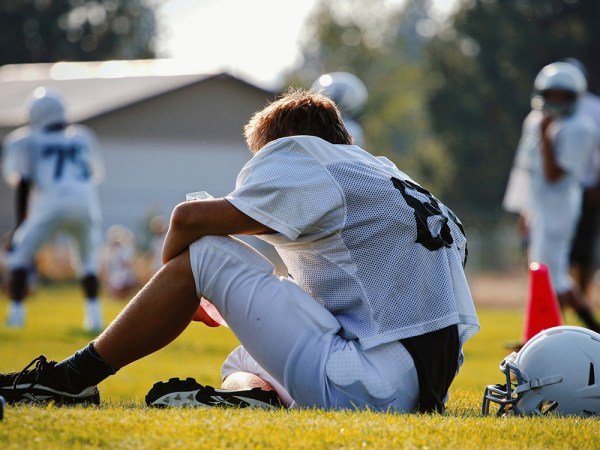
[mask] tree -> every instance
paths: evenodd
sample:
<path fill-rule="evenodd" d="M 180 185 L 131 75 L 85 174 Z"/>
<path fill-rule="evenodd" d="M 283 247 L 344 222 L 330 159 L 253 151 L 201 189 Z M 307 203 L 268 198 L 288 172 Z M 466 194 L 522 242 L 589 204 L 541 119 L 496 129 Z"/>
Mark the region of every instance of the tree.
<path fill-rule="evenodd" d="M 516 146 L 520 135 L 522 121 L 530 108 L 530 98 L 534 77 L 544 65 L 569 57 L 576 57 L 585 63 L 589 71 L 589 83 L 593 91 L 600 88 L 600 62 L 596 57 L 600 50 L 600 30 L 597 24 L 600 19 L 600 3 L 574 0 L 521 0 L 517 2 L 490 0 L 463 1 L 453 21 L 425 45 L 427 73 L 431 75 L 428 96 L 429 111 L 434 130 L 456 163 L 456 175 L 451 192 L 451 200 L 472 219 L 494 221 L 500 217 L 502 198 Z"/>
<path fill-rule="evenodd" d="M 154 11 L 149 1 L 139 0 L 3 0 L 0 6 L 0 64 L 37 63 L 63 61 L 89 61 L 115 59 L 154 58 L 152 43 L 155 32 L 156 24 Z"/>
<path fill-rule="evenodd" d="M 368 105 L 361 117 L 368 148 L 374 153 L 387 156 L 403 170 L 434 192 L 441 192 L 447 188 L 452 178 L 453 166 L 444 153 L 444 148 L 431 132 L 426 109 L 424 75 L 420 62 L 419 36 L 414 33 L 415 23 L 427 13 L 427 2 L 408 3 L 411 9 L 395 9 L 382 3 L 365 0 L 323 0 L 308 22 L 308 36 L 303 45 L 304 65 L 289 76 L 289 84 L 300 84 L 308 88 L 317 77 L 326 72 L 345 71 L 355 74 L 365 83 L 369 91 Z"/>

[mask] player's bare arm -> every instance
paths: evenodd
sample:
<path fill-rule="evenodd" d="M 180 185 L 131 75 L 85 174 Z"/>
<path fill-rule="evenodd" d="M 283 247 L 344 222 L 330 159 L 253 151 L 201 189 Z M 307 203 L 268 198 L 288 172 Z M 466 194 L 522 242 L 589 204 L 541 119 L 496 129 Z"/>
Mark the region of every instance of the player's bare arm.
<path fill-rule="evenodd" d="M 554 147 L 550 136 L 549 135 L 549 128 L 554 120 L 552 116 L 545 116 L 542 120 L 540 126 L 541 142 L 541 146 L 543 165 L 544 173 L 548 181 L 552 183 L 558 181 L 566 172 L 558 165 L 554 151 Z"/>
<path fill-rule="evenodd" d="M 192 243 L 204 235 L 226 235 L 243 234 L 247 235 L 273 233 L 273 230 L 258 222 L 240 211 L 224 199 L 209 199 L 205 200 L 183 202 L 176 206 L 172 213 L 163 249 L 163 262 L 166 263 L 185 250 Z"/>

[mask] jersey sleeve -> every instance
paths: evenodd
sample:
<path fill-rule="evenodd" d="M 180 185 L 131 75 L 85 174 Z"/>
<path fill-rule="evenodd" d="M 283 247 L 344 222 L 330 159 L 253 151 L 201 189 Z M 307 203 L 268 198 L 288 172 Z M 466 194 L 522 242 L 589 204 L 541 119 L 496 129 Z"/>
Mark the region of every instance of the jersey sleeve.
<path fill-rule="evenodd" d="M 592 123 L 587 121 L 583 120 L 573 121 L 566 126 L 560 128 L 555 139 L 555 149 L 558 165 L 566 171 L 581 179 L 590 160 L 595 148 L 598 144 L 598 137 Z"/>
<path fill-rule="evenodd" d="M 23 129 L 18 129 L 7 135 L 3 142 L 2 155 L 2 173 L 5 180 L 11 187 L 16 187 L 23 178 L 31 178 L 32 174 L 30 149 L 28 136 L 30 135 Z"/>
<path fill-rule="evenodd" d="M 523 122 L 521 134 L 508 179 L 502 202 L 503 209 L 508 212 L 520 214 L 526 213 L 530 207 L 530 201 L 531 167 L 532 169 L 531 153 L 539 147 L 539 121 L 541 118 L 536 111 L 532 111 Z"/>
<path fill-rule="evenodd" d="M 296 240 L 301 235 L 310 240 L 329 233 L 342 226 L 343 222 L 345 203 L 341 189 L 323 164 L 316 159 L 298 143 L 289 137 L 272 142 L 247 163 L 238 176 L 235 190 L 225 197 L 230 203 L 248 216 L 282 234 L 290 240 Z"/>

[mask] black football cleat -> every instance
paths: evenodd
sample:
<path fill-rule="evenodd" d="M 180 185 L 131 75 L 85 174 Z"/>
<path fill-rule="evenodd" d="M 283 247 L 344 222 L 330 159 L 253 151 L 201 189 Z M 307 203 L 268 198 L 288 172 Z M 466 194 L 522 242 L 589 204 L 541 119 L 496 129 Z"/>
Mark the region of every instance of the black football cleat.
<path fill-rule="evenodd" d="M 8 404 L 23 403 L 33 403 L 44 404 L 52 402 L 57 405 L 90 404 L 99 404 L 100 398 L 97 386 L 88 387 L 79 392 L 73 392 L 56 378 L 54 372 L 55 361 L 48 361 L 45 356 L 41 355 L 34 360 L 20 372 L 4 373 L 0 375 L 0 396 L 3 396 Z M 35 363 L 35 367 L 31 368 Z"/>
<path fill-rule="evenodd" d="M 249 390 L 229 390 L 217 389 L 210 386 L 204 386 L 196 382 L 195 378 L 188 378 L 184 380 L 177 378 L 172 378 L 167 382 L 156 382 L 146 396 L 146 404 L 151 407 L 178 407 L 182 408 L 213 407 L 225 407 L 273 409 L 284 408 L 275 391 L 268 391 L 257 388 Z"/>

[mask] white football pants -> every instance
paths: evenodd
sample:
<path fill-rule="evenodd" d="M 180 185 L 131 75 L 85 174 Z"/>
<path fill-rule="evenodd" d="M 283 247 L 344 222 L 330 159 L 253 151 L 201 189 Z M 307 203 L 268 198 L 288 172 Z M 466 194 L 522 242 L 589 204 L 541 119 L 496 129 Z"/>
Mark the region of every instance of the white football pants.
<path fill-rule="evenodd" d="M 213 303 L 251 358 L 240 357 L 239 350 L 230 355 L 223 372 L 246 371 L 260 376 L 266 373 L 278 383 L 271 383 L 287 404 L 292 398 L 299 407 L 384 410 L 414 412 L 418 403 L 419 385 L 416 371 L 412 358 L 402 344 L 396 341 L 364 351 L 353 341 L 347 341 L 339 336 L 340 324 L 333 315 L 291 280 L 276 275 L 273 264 L 250 246 L 233 237 L 206 236 L 190 245 L 190 260 L 198 296 L 203 296 Z"/>
<path fill-rule="evenodd" d="M 530 240 L 528 250 L 529 263 L 536 262 L 546 264 L 549 270 L 553 286 L 557 294 L 563 294 L 571 290 L 574 284 L 569 272 L 570 261 L 569 257 L 579 215 L 576 209 L 565 206 L 565 211 L 557 211 L 553 214 L 545 214 L 539 213 L 532 218 L 530 225 Z"/>
<path fill-rule="evenodd" d="M 63 231 L 75 239 L 78 247 L 80 262 L 78 269 L 80 275 L 97 274 L 99 267 L 99 247 L 101 243 L 101 221 L 99 213 L 94 207 L 90 206 L 92 200 L 87 197 L 63 198 L 51 198 L 45 197 L 32 200 L 28 216 L 15 232 L 14 239 L 15 246 L 8 256 L 8 265 L 10 269 L 27 268 L 33 261 L 35 255 L 43 244 L 58 231 Z"/>

